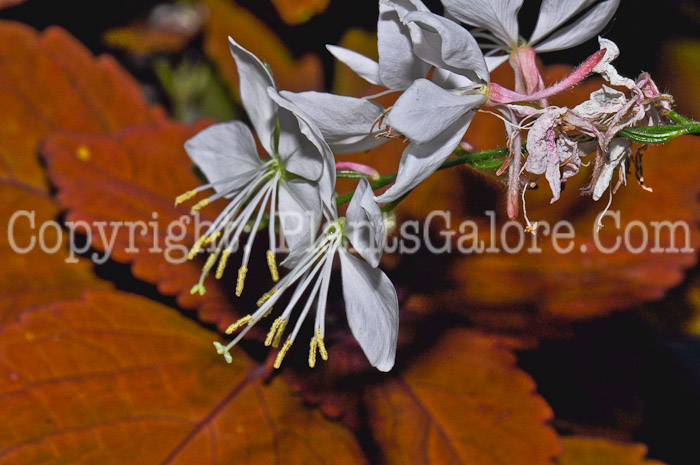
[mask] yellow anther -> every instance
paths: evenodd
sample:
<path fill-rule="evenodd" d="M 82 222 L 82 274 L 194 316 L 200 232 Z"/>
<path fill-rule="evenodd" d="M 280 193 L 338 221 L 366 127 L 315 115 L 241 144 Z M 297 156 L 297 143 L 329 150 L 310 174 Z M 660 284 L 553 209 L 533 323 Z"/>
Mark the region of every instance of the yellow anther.
<path fill-rule="evenodd" d="M 318 346 L 321 357 L 324 361 L 328 361 L 328 354 L 322 337 L 320 331 L 317 327 L 316 332 L 316 338 L 318 342 Z"/>
<path fill-rule="evenodd" d="M 197 194 L 197 190 L 191 190 L 178 196 L 175 201 L 175 205 L 178 205 L 192 198 Z"/>
<path fill-rule="evenodd" d="M 274 288 L 264 294 L 257 302 L 257 306 L 259 307 L 263 305 L 269 298 L 277 292 L 277 290 L 278 289 Z"/>
<path fill-rule="evenodd" d="M 201 236 L 197 241 L 189 252 L 188 255 L 188 259 L 191 260 L 201 251 L 203 245 L 206 239 L 206 236 Z"/>
<path fill-rule="evenodd" d="M 244 265 L 239 268 L 236 289 L 236 296 L 240 296 L 243 290 L 246 276 L 248 270 L 246 266 Z"/>
<path fill-rule="evenodd" d="M 277 333 L 274 340 L 272 344 L 272 347 L 276 348 L 278 347 L 281 340 L 281 338 L 286 327 L 287 321 L 283 319 L 277 328 Z"/>
<path fill-rule="evenodd" d="M 538 226 L 538 222 L 535 222 L 530 225 L 529 225 L 523 230 L 527 233 L 531 233 L 530 234 L 536 235 L 536 231 Z"/>
<path fill-rule="evenodd" d="M 217 231 L 216 233 L 206 238 L 203 244 L 208 244 L 213 242 L 220 237 L 221 233 L 221 231 Z"/>
<path fill-rule="evenodd" d="M 271 326 L 270 330 L 267 335 L 265 342 L 264 341 L 265 346 L 270 346 L 272 343 L 277 331 L 277 329 L 283 321 L 284 321 L 282 317 L 278 317 L 273 323 Z"/>
<path fill-rule="evenodd" d="M 245 315 L 247 316 L 243 317 L 234 323 L 229 326 L 225 331 L 226 334 L 231 334 L 238 329 L 249 322 L 252 318 L 252 316 L 250 315 Z"/>
<path fill-rule="evenodd" d="M 211 269 L 215 262 L 217 257 L 217 253 L 211 253 L 207 259 L 207 260 L 203 268 L 205 272 L 207 272 Z"/>
<path fill-rule="evenodd" d="M 275 369 L 279 369 L 284 358 L 284 357 L 291 346 L 292 342 L 290 336 L 286 341 L 283 346 L 278 353 L 274 363 L 274 367 Z"/>
<path fill-rule="evenodd" d="M 265 318 L 270 315 L 273 309 L 273 308 L 271 305 L 266 312 L 261 316 L 261 320 L 263 318 Z"/>
<path fill-rule="evenodd" d="M 274 282 L 279 282 L 279 274 L 274 254 L 271 250 L 267 250 L 267 261 L 271 276 Z"/>
<path fill-rule="evenodd" d="M 228 259 L 231 254 L 231 252 L 229 249 L 225 249 L 222 254 L 222 256 L 218 265 L 215 276 L 216 279 L 220 279 L 223 275 L 227 262 Z"/>
<path fill-rule="evenodd" d="M 209 203 L 209 199 L 203 199 L 192 207 L 190 211 L 195 212 L 208 205 Z"/>
<path fill-rule="evenodd" d="M 317 341 L 316 335 L 314 335 L 311 339 L 310 344 L 309 357 L 308 361 L 309 367 L 314 368 L 316 363 Z"/>

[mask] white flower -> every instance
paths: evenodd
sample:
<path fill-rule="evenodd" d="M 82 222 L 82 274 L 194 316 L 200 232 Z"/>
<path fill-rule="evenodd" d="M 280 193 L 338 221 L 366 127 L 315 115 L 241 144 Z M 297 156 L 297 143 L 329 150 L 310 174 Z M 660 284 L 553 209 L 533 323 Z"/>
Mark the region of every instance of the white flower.
<path fill-rule="evenodd" d="M 486 60 L 491 71 L 505 61 L 512 52 L 522 47 L 533 47 L 538 53 L 562 50 L 576 46 L 597 35 L 611 19 L 619 4 L 619 0 L 543 0 L 535 28 L 529 39 L 525 40 L 520 37 L 517 16 L 524 0 L 441 0 L 448 15 L 461 22 L 484 30 L 476 29 L 473 34 L 491 41 Z M 573 23 L 565 25 L 573 19 Z"/>
<path fill-rule="evenodd" d="M 405 14 L 404 21 L 409 31 L 415 52 L 421 59 L 435 67 L 432 80 L 418 79 L 402 94 L 390 110 L 387 119 L 387 125 L 412 141 L 403 152 L 395 183 L 376 200 L 383 202 L 389 202 L 401 197 L 433 173 L 449 156 L 459 144 L 475 113 L 477 107 L 486 101 L 489 73 L 476 40 L 463 28 L 449 19 L 428 12 L 419 11 Z"/>
<path fill-rule="evenodd" d="M 346 217 L 339 219 L 334 209 L 320 237 L 296 260 L 295 267 L 267 293 L 258 302 L 259 307 L 257 311 L 242 318 L 227 329 L 228 334 L 245 327 L 226 347 L 217 341 L 213 344 L 229 363 L 232 359 L 229 351 L 255 324 L 271 312 L 273 306 L 287 290 L 294 288 L 293 294 L 281 314 L 273 323 L 264 344 L 277 347 L 281 341 L 285 330 L 292 318 L 292 313 L 306 291 L 310 290 L 293 328 L 277 355 L 274 366 L 278 369 L 286 353 L 292 345 L 309 313 L 314 309 L 314 333 L 310 342 L 309 365 L 314 368 L 318 352 L 325 361 L 328 357 L 324 342 L 326 302 L 334 257 L 339 254 L 343 292 L 349 326 L 371 364 L 382 371 L 389 371 L 394 365 L 398 327 L 398 301 L 395 290 L 387 276 L 377 268 L 384 244 L 385 234 L 382 212 L 374 200 L 369 182 L 362 178 L 348 207 Z M 362 258 L 355 257 L 346 248 L 351 244 Z"/>
<path fill-rule="evenodd" d="M 229 257 L 238 245 L 242 233 L 250 227 L 250 234 L 243 249 L 242 263 L 238 273 L 237 296 L 242 292 L 252 245 L 265 211 L 269 210 L 269 226 L 270 248 L 266 256 L 273 279 L 278 280 L 275 236 L 276 214 L 280 211 L 280 225 L 291 251 L 307 248 L 318 229 L 322 215 L 322 199 L 330 199 L 335 185 L 332 154 L 319 131 L 301 114 L 277 104 L 274 99 L 276 93 L 274 81 L 264 65 L 253 55 L 230 38 L 230 47 L 239 71 L 241 100 L 269 158 L 260 159 L 252 133 L 243 123 L 236 121 L 214 125 L 204 130 L 186 142 L 185 147 L 193 162 L 203 171 L 210 183 L 182 195 L 175 202 L 179 203 L 194 197 L 198 192 L 211 188 L 216 192 L 195 205 L 192 210 L 196 211 L 219 198 L 229 199 L 229 203 L 202 237 L 196 242 L 189 255 L 190 260 L 207 244 L 216 243 L 215 251 L 210 255 L 204 267 L 199 283 L 192 288 L 192 293 L 205 293 L 204 280 L 217 262 L 216 279 L 221 277 Z"/>

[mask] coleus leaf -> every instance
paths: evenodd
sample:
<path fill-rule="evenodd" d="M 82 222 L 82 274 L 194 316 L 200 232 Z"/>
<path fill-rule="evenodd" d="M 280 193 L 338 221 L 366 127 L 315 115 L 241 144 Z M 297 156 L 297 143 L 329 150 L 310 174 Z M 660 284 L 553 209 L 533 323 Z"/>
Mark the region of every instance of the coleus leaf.
<path fill-rule="evenodd" d="M 397 377 L 367 390 L 366 399 L 371 430 L 386 464 L 465 464 L 494 465 L 499 464 L 526 465 L 549 464 L 559 451 L 558 438 L 552 427 L 546 423 L 553 414 L 543 399 L 534 393 L 534 381 L 515 366 L 515 356 L 497 339 L 466 330 L 451 330 L 441 336 L 437 344 L 413 363 Z"/>
<path fill-rule="evenodd" d="M 287 24 L 294 25 L 306 22 L 314 16 L 323 12 L 328 6 L 331 0 L 272 0 L 273 4 L 282 18 Z"/>
<path fill-rule="evenodd" d="M 163 294 L 176 296 L 179 304 L 188 309 L 197 309 L 201 320 L 218 324 L 222 329 L 235 320 L 231 298 L 218 283 L 207 281 L 207 297 L 189 294 L 191 287 L 199 280 L 202 264 L 199 260 L 181 262 L 196 239 L 196 223 L 185 206 L 174 206 L 175 197 L 202 184 L 191 169 L 191 162 L 183 149 L 184 141 L 205 127 L 206 122 L 189 126 L 173 123 L 164 123 L 157 126 L 131 128 L 114 137 L 58 134 L 47 141 L 42 152 L 46 158 L 52 182 L 58 187 L 57 201 L 68 210 L 67 221 L 84 221 L 90 224 L 105 223 L 104 235 L 98 231 L 92 234 L 92 245 L 100 251 L 112 247 L 111 258 L 123 263 L 131 263 L 134 276 L 156 285 Z M 132 233 L 123 224 L 146 224 L 147 233 Z M 214 207 L 202 210 L 200 217 L 202 222 L 214 220 Z M 203 234 L 206 227 L 202 226 L 199 234 Z M 148 250 L 156 247 L 161 250 Z"/>
<path fill-rule="evenodd" d="M 62 29 L 50 26 L 41 34 L 20 23 L 0 21 L 0 99 L 2 106 L 0 117 L 0 196 L 2 200 L 0 228 L 7 233 L 0 236 L 0 260 L 3 264 L 0 274 L 0 323 L 13 321 L 20 309 L 56 300 L 77 297 L 84 289 L 103 289 L 109 286 L 94 275 L 90 264 L 70 254 L 66 248 L 69 232 L 54 223 L 61 210 L 49 196 L 44 170 L 38 155 L 38 148 L 48 134 L 57 130 L 80 131 L 93 134 L 114 133 L 127 126 L 160 121 L 164 116 L 161 110 L 148 104 L 142 94 L 139 85 L 110 57 L 95 58 L 78 42 Z M 34 247 L 26 253 L 17 253 L 13 247 L 28 248 L 34 243 Z M 52 253 L 46 253 L 39 248 L 41 239 Z"/>
<path fill-rule="evenodd" d="M 49 27 L 41 34 L 20 23 L 1 21 L 0 26 L 0 43 L 4 44 L 0 51 L 0 95 L 3 110 L 0 114 L 0 176 L 7 176 L 46 190 L 47 184 L 36 153 L 39 143 L 53 130 L 66 130 L 97 134 L 113 134 L 125 127 L 138 124 L 147 124 L 164 119 L 162 110 L 147 103 L 138 84 L 109 56 L 93 57 L 86 48 L 59 27 Z"/>
<path fill-rule="evenodd" d="M 680 39 L 676 40 L 666 40 L 659 55 L 661 61 L 658 67 L 660 71 L 657 77 L 661 88 L 666 89 L 674 96 L 678 111 L 695 119 L 700 119 L 700 85 L 696 77 L 700 71 L 700 42 L 696 39 Z"/>
<path fill-rule="evenodd" d="M 211 343 L 216 336 L 165 306 L 134 295 L 113 291 L 86 293 L 82 300 L 56 303 L 22 312 L 19 321 L 0 328 L 0 454 L 0 465 L 87 463 L 127 463 L 137 465 L 215 463 L 359 464 L 367 462 L 352 434 L 341 425 L 325 421 L 317 411 L 302 406 L 281 379 L 263 382 L 264 371 L 236 350 L 231 366 L 215 353 Z"/>
<path fill-rule="evenodd" d="M 13 321 L 17 318 L 20 309 L 58 300 L 78 297 L 85 289 L 106 289 L 110 287 L 108 283 L 100 280 L 94 275 L 91 264 L 66 250 L 70 232 L 62 229 L 55 219 L 59 213 L 59 208 L 41 189 L 10 179 L 0 179 L 0 228 L 3 232 L 0 236 L 0 285 L 0 325 Z M 49 253 L 41 249 L 42 242 L 46 246 Z"/>
<path fill-rule="evenodd" d="M 639 444 L 623 444 L 604 439 L 571 436 L 562 438 L 563 452 L 556 460 L 557 465 L 663 465 L 661 462 L 645 458 L 646 454 L 646 446 Z"/>

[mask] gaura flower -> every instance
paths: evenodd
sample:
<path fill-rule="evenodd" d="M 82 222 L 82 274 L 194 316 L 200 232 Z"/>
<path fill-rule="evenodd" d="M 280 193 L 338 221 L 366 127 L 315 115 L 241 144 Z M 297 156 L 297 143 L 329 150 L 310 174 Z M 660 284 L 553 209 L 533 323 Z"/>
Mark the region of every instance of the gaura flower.
<path fill-rule="evenodd" d="M 389 202 L 401 197 L 433 173 L 450 155 L 462 139 L 479 105 L 486 103 L 489 80 L 489 73 L 476 40 L 462 27 L 450 20 L 429 12 L 417 11 L 405 15 L 403 21 L 409 31 L 416 55 L 435 68 L 432 79 L 417 79 L 399 98 L 388 113 L 387 120 L 388 126 L 407 137 L 411 141 L 402 154 L 396 181 L 390 188 L 376 199 L 381 202 Z"/>
<path fill-rule="evenodd" d="M 491 44 L 486 45 L 486 61 L 491 71 L 508 59 L 509 55 L 521 48 L 533 48 L 537 53 L 561 50 L 573 47 L 582 43 L 598 34 L 611 19 L 619 4 L 619 0 L 543 0 L 535 28 L 528 40 L 520 38 L 517 17 L 524 0 L 441 0 L 448 15 L 465 24 L 479 28 L 473 31 L 475 36 L 489 40 Z"/>
<path fill-rule="evenodd" d="M 186 142 L 185 148 L 190 157 L 206 176 L 209 183 L 179 196 L 175 204 L 188 200 L 203 190 L 213 189 L 215 193 L 193 206 L 192 210 L 197 211 L 217 199 L 225 198 L 230 201 L 203 236 L 199 238 L 189 253 L 190 260 L 206 246 L 215 245 L 204 266 L 199 283 L 194 286 L 191 292 L 205 293 L 204 280 L 218 261 L 215 278 L 221 278 L 230 255 L 237 249 L 242 235 L 249 227 L 250 233 L 243 249 L 242 262 L 238 272 L 237 295 L 242 293 L 252 246 L 265 212 L 269 210 L 269 223 L 268 227 L 270 242 L 267 258 L 273 280 L 279 280 L 277 268 L 275 229 L 278 213 L 281 229 L 292 253 L 298 249 L 305 249 L 314 237 L 322 217 L 322 199 L 330 198 L 334 183 L 328 171 L 332 168 L 332 154 L 319 131 L 305 116 L 278 105 L 272 98 L 276 93 L 274 81 L 267 69 L 256 57 L 229 38 L 231 52 L 236 62 L 240 78 L 240 93 L 242 102 L 268 156 L 264 159 L 259 156 L 253 135 L 246 125 L 237 121 L 214 125 L 204 130 Z"/>
<path fill-rule="evenodd" d="M 576 129 L 583 133 L 596 137 L 601 135 L 591 122 L 577 115 L 566 107 L 552 107 L 544 110 L 529 129 L 526 142 L 528 157 L 522 169 L 536 175 L 544 174 L 550 186 L 552 193 L 552 203 L 559 199 L 563 182 L 578 173 L 581 163 L 581 157 L 587 155 L 591 151 L 581 149 L 578 142 L 570 137 L 564 130 L 563 126 Z M 589 144 L 583 144 L 588 148 Z"/>
<path fill-rule="evenodd" d="M 404 17 L 411 12 L 429 12 L 428 8 L 419 0 L 379 0 L 379 16 L 377 26 L 377 42 L 379 58 L 377 62 L 358 53 L 344 48 L 332 45 L 327 45 L 327 49 L 338 59 L 370 83 L 388 88 L 390 90 L 403 90 L 409 87 L 415 80 L 426 76 L 431 65 L 420 58 L 414 51 L 412 40 L 407 27 L 404 23 Z"/>
<path fill-rule="evenodd" d="M 314 331 L 310 343 L 308 363 L 310 367 L 315 367 L 318 353 L 324 361 L 329 357 L 324 344 L 326 303 L 334 257 L 338 254 L 340 261 L 342 285 L 348 322 L 352 332 L 371 364 L 382 371 L 389 371 L 394 365 L 398 328 L 398 300 L 394 287 L 386 275 L 378 267 L 385 240 L 385 228 L 381 210 L 374 200 L 372 191 L 367 179 L 363 178 L 358 185 L 344 218 L 339 218 L 336 209 L 332 211 L 320 236 L 296 261 L 295 267 L 258 301 L 259 310 L 238 320 L 226 330 L 227 335 L 244 328 L 227 346 L 214 341 L 217 352 L 223 355 L 228 362 L 232 361 L 230 350 L 258 322 L 270 314 L 282 295 L 293 288 L 292 296 L 279 317 L 273 322 L 264 345 L 278 347 L 292 318 L 292 313 L 306 291 L 310 289 L 292 330 L 279 350 L 274 363 L 275 368 L 279 368 L 285 355 L 293 343 L 310 312 L 314 309 Z M 347 249 L 351 244 L 362 258 L 352 255 Z"/>

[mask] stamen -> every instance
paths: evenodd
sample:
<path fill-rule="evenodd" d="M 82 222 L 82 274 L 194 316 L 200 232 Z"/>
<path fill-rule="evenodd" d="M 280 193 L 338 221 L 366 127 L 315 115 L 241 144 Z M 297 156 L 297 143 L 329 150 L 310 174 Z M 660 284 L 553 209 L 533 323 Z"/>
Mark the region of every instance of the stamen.
<path fill-rule="evenodd" d="M 259 307 L 263 305 L 266 301 L 276 293 L 278 289 L 276 288 L 272 288 L 272 289 L 264 294 L 263 295 L 257 302 L 257 306 Z"/>
<path fill-rule="evenodd" d="M 188 255 L 188 259 L 191 260 L 201 251 L 203 245 L 207 239 L 207 235 L 200 237 L 189 252 Z"/>
<path fill-rule="evenodd" d="M 218 354 L 223 355 L 227 363 L 232 363 L 233 359 L 226 346 L 224 346 L 220 343 L 218 341 L 214 341 L 213 344 L 215 347 Z"/>
<path fill-rule="evenodd" d="M 238 276 L 236 288 L 236 296 L 240 296 L 244 287 L 245 278 L 248 270 L 246 266 L 241 266 L 238 271 Z"/>
<path fill-rule="evenodd" d="M 221 235 L 221 231 L 216 231 L 214 234 L 208 237 L 207 238 L 203 243 L 204 244 L 208 244 L 212 243 L 218 239 Z"/>
<path fill-rule="evenodd" d="M 176 206 L 192 198 L 197 194 L 197 190 L 191 190 L 189 191 L 184 193 L 176 197 L 175 204 Z"/>
<path fill-rule="evenodd" d="M 278 326 L 276 335 L 272 344 L 272 347 L 276 348 L 278 347 L 280 342 L 281 342 L 281 338 L 288 322 L 284 319 L 282 319 L 282 320 Z"/>
<path fill-rule="evenodd" d="M 267 336 L 265 342 L 264 341 L 265 346 L 270 346 L 272 343 L 274 338 L 277 333 L 277 330 L 284 320 L 282 317 L 278 317 L 272 324 Z"/>
<path fill-rule="evenodd" d="M 317 327 L 316 332 L 316 338 L 318 342 L 318 346 L 321 357 L 324 361 L 328 361 L 328 353 L 325 346 L 324 342 L 319 329 Z"/>
<path fill-rule="evenodd" d="M 232 252 L 228 249 L 225 249 L 222 254 L 222 256 L 217 268 L 215 276 L 216 279 L 220 279 L 223 275 L 228 259 Z"/>
<path fill-rule="evenodd" d="M 292 343 L 291 338 L 288 338 L 279 352 L 274 363 L 274 367 L 275 369 L 279 369 L 284 358 L 284 357 L 291 346 Z"/>
<path fill-rule="evenodd" d="M 190 211 L 195 212 L 208 205 L 210 201 L 208 200 L 210 199 L 203 199 L 192 207 Z"/>
<path fill-rule="evenodd" d="M 229 326 L 225 331 L 226 334 L 231 334 L 238 329 L 249 322 L 252 318 L 251 314 L 241 318 L 237 321 Z"/>
<path fill-rule="evenodd" d="M 316 363 L 317 341 L 316 335 L 314 335 L 311 339 L 310 343 L 310 347 L 308 363 L 310 368 L 314 368 Z"/>
<path fill-rule="evenodd" d="M 200 283 L 198 283 L 193 286 L 190 291 L 190 294 L 195 295 L 193 294 L 199 293 L 199 295 L 204 295 L 206 291 L 204 285 Z"/>
<path fill-rule="evenodd" d="M 278 269 L 276 263 L 275 256 L 272 250 L 267 250 L 267 261 L 271 276 L 274 282 L 279 282 L 279 274 Z"/>
<path fill-rule="evenodd" d="M 211 253 L 207 259 L 203 269 L 206 274 L 211 268 L 215 262 L 217 257 L 217 253 Z"/>

